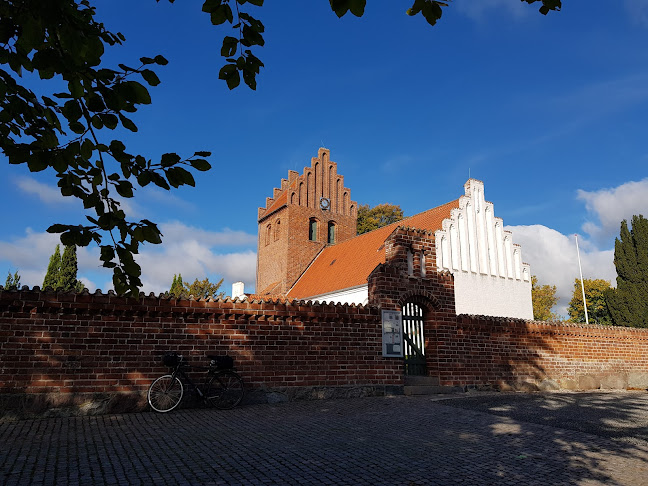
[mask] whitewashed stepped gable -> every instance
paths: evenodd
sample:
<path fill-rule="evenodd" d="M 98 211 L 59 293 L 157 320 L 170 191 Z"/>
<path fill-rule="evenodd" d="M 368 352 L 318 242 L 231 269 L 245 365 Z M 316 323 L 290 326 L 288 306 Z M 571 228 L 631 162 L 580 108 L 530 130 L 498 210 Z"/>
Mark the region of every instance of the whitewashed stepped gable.
<path fill-rule="evenodd" d="M 435 239 L 437 259 L 437 270 L 442 271 L 447 270 L 454 274 L 455 284 L 456 310 L 457 314 L 473 314 L 532 319 L 531 286 L 530 269 L 528 264 L 523 263 L 520 245 L 513 244 L 513 236 L 511 232 L 504 229 L 502 218 L 495 218 L 493 204 L 485 200 L 483 182 L 470 178 L 464 186 L 466 194 L 459 199 L 459 208 L 452 210 L 450 218 L 443 221 L 441 230 L 435 231 Z"/>

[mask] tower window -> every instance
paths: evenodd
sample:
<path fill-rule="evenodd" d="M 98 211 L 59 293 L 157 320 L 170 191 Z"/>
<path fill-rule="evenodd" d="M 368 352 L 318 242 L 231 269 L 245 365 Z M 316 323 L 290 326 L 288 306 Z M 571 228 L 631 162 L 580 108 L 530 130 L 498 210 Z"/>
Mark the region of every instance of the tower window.
<path fill-rule="evenodd" d="M 329 221 L 328 226 L 328 244 L 334 244 L 335 242 L 335 223 L 331 221 Z"/>
<path fill-rule="evenodd" d="M 275 224 L 274 239 L 275 241 L 279 240 L 280 236 L 280 229 L 281 227 L 280 222 L 281 224 L 280 220 L 277 220 Z"/>
<path fill-rule="evenodd" d="M 309 220 L 309 240 L 312 241 L 317 241 L 317 221 L 314 217 Z"/>
<path fill-rule="evenodd" d="M 271 226 L 269 223 L 266 228 L 265 240 L 265 244 L 266 246 L 270 244 L 271 238 Z"/>

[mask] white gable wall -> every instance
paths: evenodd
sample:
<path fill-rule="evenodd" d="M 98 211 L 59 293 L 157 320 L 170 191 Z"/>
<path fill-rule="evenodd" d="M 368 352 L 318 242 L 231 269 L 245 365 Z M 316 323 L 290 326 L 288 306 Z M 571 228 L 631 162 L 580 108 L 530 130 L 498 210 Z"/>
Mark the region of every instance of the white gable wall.
<path fill-rule="evenodd" d="M 471 178 L 464 186 L 466 194 L 459 199 L 459 208 L 453 210 L 449 219 L 444 220 L 442 229 L 435 232 L 437 267 L 439 271 L 449 271 L 454 274 L 456 307 L 457 314 L 466 314 L 533 319 L 533 313 L 531 297 L 531 277 L 529 265 L 522 262 L 521 247 L 513 243 L 511 232 L 503 230 L 503 220 L 494 216 L 493 203 L 485 201 L 483 182 Z"/>

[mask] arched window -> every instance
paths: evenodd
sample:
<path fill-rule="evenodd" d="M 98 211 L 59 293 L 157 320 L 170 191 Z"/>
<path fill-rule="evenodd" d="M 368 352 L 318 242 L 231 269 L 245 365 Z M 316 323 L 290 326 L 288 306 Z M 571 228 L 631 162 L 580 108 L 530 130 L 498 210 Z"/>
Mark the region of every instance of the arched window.
<path fill-rule="evenodd" d="M 281 230 L 280 222 L 281 224 L 280 220 L 277 220 L 275 224 L 274 239 L 275 241 L 279 240 L 280 236 L 280 228 Z"/>
<path fill-rule="evenodd" d="M 309 240 L 312 241 L 317 241 L 317 220 L 314 218 L 310 218 L 309 223 Z"/>
<path fill-rule="evenodd" d="M 413 276 L 413 270 L 414 266 L 413 255 L 412 251 L 409 248 L 407 251 L 407 268 L 408 276 Z"/>
<path fill-rule="evenodd" d="M 328 224 L 328 236 L 327 240 L 328 244 L 334 244 L 335 242 L 335 224 L 333 221 L 329 221 Z"/>
<path fill-rule="evenodd" d="M 268 224 L 266 228 L 265 243 L 266 246 L 270 244 L 271 238 L 271 224 Z"/>

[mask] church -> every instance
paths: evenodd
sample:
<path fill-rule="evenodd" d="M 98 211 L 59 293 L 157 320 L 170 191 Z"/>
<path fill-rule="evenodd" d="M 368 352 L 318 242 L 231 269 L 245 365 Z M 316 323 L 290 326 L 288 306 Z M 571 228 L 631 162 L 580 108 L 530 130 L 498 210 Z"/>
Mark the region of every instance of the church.
<path fill-rule="evenodd" d="M 515 318 L 533 320 L 530 265 L 523 263 L 520 246 L 513 243 L 513 234 L 505 229 L 502 219 L 495 216 L 493 203 L 486 201 L 483 182 L 471 178 L 464 184 L 463 193 L 456 199 L 376 230 L 356 236 L 357 206 L 335 162 L 331 161 L 329 149 L 321 148 L 301 174 L 292 170 L 258 211 L 258 241 L 256 283 L 256 297 L 356 304 L 379 304 L 380 299 L 373 297 L 381 279 L 380 274 L 393 267 L 401 276 L 398 292 L 402 295 L 413 293 L 425 283 L 447 281 L 444 287 L 454 293 L 454 313 Z"/>

